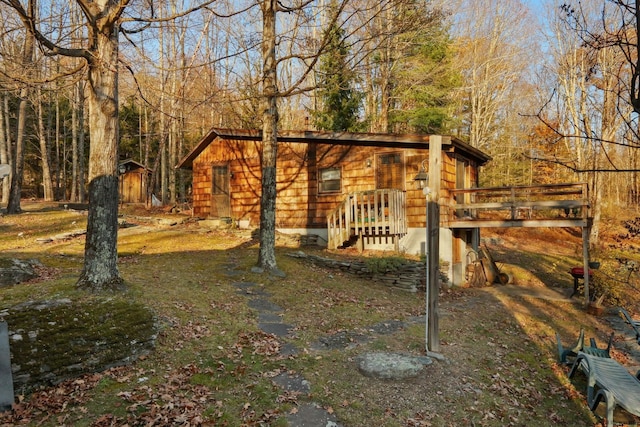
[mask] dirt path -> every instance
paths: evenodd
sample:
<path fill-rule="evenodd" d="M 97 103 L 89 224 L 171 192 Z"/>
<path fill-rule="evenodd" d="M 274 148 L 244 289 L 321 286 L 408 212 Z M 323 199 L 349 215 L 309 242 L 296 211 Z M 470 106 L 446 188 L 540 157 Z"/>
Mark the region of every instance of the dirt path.
<path fill-rule="evenodd" d="M 550 288 L 545 286 L 529 286 L 507 285 L 503 285 L 501 286 L 494 286 L 482 288 L 482 290 L 495 295 L 500 293 L 515 296 L 527 296 L 552 301 L 558 301 L 569 302 L 576 301 L 578 300 L 569 298 L 572 291 L 571 289 Z"/>

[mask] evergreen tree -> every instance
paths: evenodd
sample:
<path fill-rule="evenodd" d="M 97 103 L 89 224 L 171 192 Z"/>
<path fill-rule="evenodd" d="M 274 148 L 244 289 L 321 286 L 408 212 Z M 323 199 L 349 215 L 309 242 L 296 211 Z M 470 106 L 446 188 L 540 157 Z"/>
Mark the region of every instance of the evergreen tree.
<path fill-rule="evenodd" d="M 399 37 L 396 52 L 399 58 L 393 91 L 394 107 L 390 113 L 391 128 L 396 132 L 444 133 L 451 127 L 453 104 L 452 92 L 461 84 L 460 74 L 453 69 L 451 42 L 448 32 L 441 19 L 434 19 L 432 14 L 430 25 L 419 25 Z M 401 13 L 402 18 L 419 21 L 430 14 L 425 10 L 415 5 Z"/>
<path fill-rule="evenodd" d="M 320 130 L 337 131 L 357 131 L 359 127 L 358 117 L 362 99 L 362 95 L 354 88 L 355 80 L 355 73 L 350 69 L 348 61 L 349 49 L 344 39 L 344 30 L 334 23 L 328 30 L 328 42 L 325 53 L 321 57 L 317 74 L 319 82 L 318 97 L 321 104 L 320 109 L 312 111 L 313 121 L 316 128 Z"/>

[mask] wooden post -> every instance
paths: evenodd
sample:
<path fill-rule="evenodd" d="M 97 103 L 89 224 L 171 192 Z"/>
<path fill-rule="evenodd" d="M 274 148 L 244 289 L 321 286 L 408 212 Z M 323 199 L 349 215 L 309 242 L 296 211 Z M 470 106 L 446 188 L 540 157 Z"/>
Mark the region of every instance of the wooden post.
<path fill-rule="evenodd" d="M 439 287 L 439 236 L 440 214 L 439 203 L 441 171 L 442 141 L 443 137 L 438 135 L 431 135 L 429 139 L 429 185 L 430 193 L 427 198 L 426 238 L 427 272 L 426 330 L 427 340 L 427 352 L 440 352 L 438 303 Z"/>

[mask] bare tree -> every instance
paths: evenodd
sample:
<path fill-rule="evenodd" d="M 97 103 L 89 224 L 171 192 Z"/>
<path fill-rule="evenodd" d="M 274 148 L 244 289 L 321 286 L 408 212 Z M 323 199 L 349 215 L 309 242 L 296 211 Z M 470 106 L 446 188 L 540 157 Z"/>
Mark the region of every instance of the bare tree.
<path fill-rule="evenodd" d="M 461 101 L 459 115 L 463 121 L 462 135 L 468 136 L 470 144 L 480 149 L 491 152 L 493 143 L 492 139 L 501 125 L 502 109 L 506 106 L 523 73 L 527 68 L 531 50 L 527 48 L 530 31 L 527 22 L 527 8 L 518 0 L 494 0 L 482 2 L 461 0 L 453 27 L 453 33 L 456 37 L 459 55 L 456 62 L 460 65 L 463 77 L 463 83 L 458 97 Z"/>
<path fill-rule="evenodd" d="M 263 0 L 260 4 L 263 18 L 262 53 L 262 104 L 261 102 L 263 124 L 262 133 L 263 150 L 262 155 L 262 187 L 260 211 L 260 245 L 258 263 L 259 267 L 271 270 L 276 270 L 275 245 L 276 183 L 277 131 L 278 112 L 277 107 L 278 90 L 277 85 L 276 34 L 276 17 L 278 6 L 278 0 Z"/>
<path fill-rule="evenodd" d="M 39 21 L 35 19 L 33 11 L 23 7 L 19 0 L 5 0 L 1 2 L 13 8 L 29 32 L 41 46 L 53 54 L 82 58 L 88 67 L 89 96 L 89 124 L 91 136 L 89 171 L 89 209 L 84 262 L 84 266 L 78 282 L 79 287 L 95 291 L 124 288 L 117 267 L 117 229 L 118 185 L 117 171 L 118 127 L 118 102 L 117 79 L 119 20 L 129 0 L 123 0 L 116 2 L 76 0 L 84 14 L 89 37 L 84 48 L 63 47 L 46 37 L 39 29 Z"/>
<path fill-rule="evenodd" d="M 43 197 L 45 201 L 53 201 L 54 197 L 53 184 L 50 165 L 49 144 L 45 128 L 43 106 L 43 100 L 42 89 L 38 86 L 36 94 L 37 115 L 38 129 L 38 135 L 41 161 L 42 173 Z"/>
<path fill-rule="evenodd" d="M 81 40 L 84 46 L 63 45 L 64 39 L 51 40 L 46 34 L 75 34 L 62 28 L 41 30 L 42 21 L 37 19 L 29 9 L 25 9 L 20 0 L 0 0 L 15 12 L 29 32 L 48 54 L 78 58 L 83 60 L 78 68 L 86 68 L 87 78 L 88 121 L 90 136 L 88 182 L 89 208 L 83 271 L 78 281 L 78 286 L 92 291 L 124 289 L 117 267 L 118 151 L 119 134 L 118 111 L 118 91 L 119 37 L 122 28 L 124 12 L 131 0 L 75 0 L 82 13 L 86 39 Z M 140 23 L 143 27 L 152 22 L 159 22 L 152 13 L 148 19 L 127 17 L 126 22 Z M 213 1 L 203 1 L 190 9 L 180 12 L 181 16 L 205 7 Z M 66 2 L 54 3 L 49 10 L 65 9 Z M 156 10 L 152 8 L 141 8 L 147 12 Z M 65 70 L 67 74 L 75 70 Z M 78 40 L 74 39 L 75 44 L 80 44 Z"/>
<path fill-rule="evenodd" d="M 29 91 L 29 84 L 23 83 L 20 92 L 20 101 L 18 111 L 18 121 L 17 125 L 15 149 L 12 166 L 11 182 L 8 202 L 7 207 L 7 213 L 14 214 L 21 212 L 21 208 L 20 204 L 21 198 L 23 178 L 25 147 L 25 137 Z M 22 68 L 29 74 L 32 69 L 35 42 L 32 32 L 25 35 L 22 59 Z M 27 6 L 26 10 L 23 9 L 25 16 L 29 16 L 34 20 L 36 7 L 35 0 L 29 0 Z"/>
<path fill-rule="evenodd" d="M 634 82 L 634 63 L 629 55 L 628 34 L 628 10 L 616 1 L 605 2 L 585 1 L 575 7 L 565 3 L 556 11 L 554 33 L 551 44 L 557 82 L 556 96 L 557 102 L 547 102 L 546 107 L 557 106 L 556 117 L 550 109 L 542 109 L 538 117 L 557 133 L 557 142 L 564 144 L 570 156 L 551 160 L 575 172 L 581 180 L 589 182 L 593 220 L 590 241 L 593 246 L 598 246 L 601 212 L 605 190 L 614 180 L 613 172 L 622 172 L 625 158 L 632 157 L 627 150 L 638 145 L 637 125 L 632 117 L 634 95 L 628 82 Z M 635 174 L 633 170 L 627 169 L 623 171 Z"/>

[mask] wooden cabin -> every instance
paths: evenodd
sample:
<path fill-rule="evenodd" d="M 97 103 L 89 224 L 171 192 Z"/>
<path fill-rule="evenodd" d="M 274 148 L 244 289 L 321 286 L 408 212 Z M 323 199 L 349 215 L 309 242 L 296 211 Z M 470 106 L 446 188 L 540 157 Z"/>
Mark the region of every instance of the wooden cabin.
<path fill-rule="evenodd" d="M 491 158 L 485 153 L 453 137 L 421 135 L 397 135 L 361 133 L 302 131 L 281 131 L 278 137 L 276 224 L 280 232 L 315 236 L 332 249 L 356 244 L 363 249 L 395 250 L 410 254 L 425 254 L 426 198 L 416 176 L 435 164 L 439 170 L 439 199 L 448 200 L 450 190 L 478 187 L 479 168 Z M 176 167 L 191 169 L 193 174 L 193 209 L 195 217 L 220 218 L 258 228 L 260 218 L 260 177 L 261 131 L 221 129 L 214 128 L 209 131 L 187 156 Z M 479 237 L 478 228 L 446 228 L 450 210 L 441 209 L 440 258 L 448 263 L 450 276 L 454 282 L 462 283 L 466 249 L 471 245 L 477 248 Z M 429 146 L 438 143 L 441 158 L 429 166 Z"/>
<path fill-rule="evenodd" d="M 131 159 L 127 159 L 119 162 L 118 168 L 119 174 L 119 195 L 121 203 L 146 203 L 147 191 L 146 187 L 151 170 L 147 169 L 141 164 Z"/>

